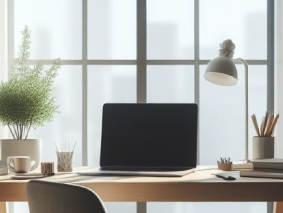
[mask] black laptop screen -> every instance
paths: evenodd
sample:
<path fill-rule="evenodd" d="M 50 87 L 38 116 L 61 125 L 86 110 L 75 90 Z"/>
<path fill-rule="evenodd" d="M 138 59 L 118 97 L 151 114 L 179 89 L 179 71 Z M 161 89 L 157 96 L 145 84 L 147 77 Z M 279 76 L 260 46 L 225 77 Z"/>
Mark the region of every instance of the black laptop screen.
<path fill-rule="evenodd" d="M 151 168 L 188 168 L 196 166 L 197 140 L 197 113 L 198 109 L 196 104 L 105 104 L 103 108 L 102 137 L 100 164 L 102 168 L 107 167 Z"/>

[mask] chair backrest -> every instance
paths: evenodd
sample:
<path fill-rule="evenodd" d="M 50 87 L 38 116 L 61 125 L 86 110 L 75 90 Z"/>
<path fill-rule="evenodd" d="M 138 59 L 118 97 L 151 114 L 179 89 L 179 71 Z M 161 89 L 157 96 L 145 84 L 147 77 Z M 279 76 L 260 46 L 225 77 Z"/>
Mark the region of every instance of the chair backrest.
<path fill-rule="evenodd" d="M 30 213 L 107 213 L 107 212 L 99 196 L 92 191 L 86 188 L 79 186 L 43 181 L 35 180 L 31 180 L 27 185 L 27 191 Z"/>

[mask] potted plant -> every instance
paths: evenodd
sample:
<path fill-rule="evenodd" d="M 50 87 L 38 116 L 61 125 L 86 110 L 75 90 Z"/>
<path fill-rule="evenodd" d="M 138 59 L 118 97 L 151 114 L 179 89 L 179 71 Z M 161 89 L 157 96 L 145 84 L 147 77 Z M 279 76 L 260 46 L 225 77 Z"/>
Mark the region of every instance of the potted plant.
<path fill-rule="evenodd" d="M 41 126 L 46 122 L 52 119 L 58 107 L 55 102 L 55 98 L 53 94 L 53 82 L 58 73 L 60 66 L 60 59 L 53 60 L 53 65 L 48 68 L 44 68 L 40 63 L 33 66 L 26 64 L 30 54 L 30 32 L 26 26 L 22 33 L 22 41 L 19 47 L 19 53 L 13 64 L 11 76 L 7 82 L 0 82 L 0 120 L 9 130 L 13 139 L 1 140 L 1 160 L 6 161 L 8 156 L 30 156 L 31 160 L 36 162 L 32 169 L 36 169 L 40 161 L 41 149 L 41 139 L 27 139 L 31 129 Z"/>

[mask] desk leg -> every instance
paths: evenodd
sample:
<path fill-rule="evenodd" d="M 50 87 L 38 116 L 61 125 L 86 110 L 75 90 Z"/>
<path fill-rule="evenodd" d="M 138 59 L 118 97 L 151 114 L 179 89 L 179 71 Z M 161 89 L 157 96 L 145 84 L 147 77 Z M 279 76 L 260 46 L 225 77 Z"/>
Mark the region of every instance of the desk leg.
<path fill-rule="evenodd" d="M 146 205 L 148 203 L 144 202 L 137 202 L 137 213 L 146 213 L 147 212 Z"/>
<path fill-rule="evenodd" d="M 7 211 L 6 202 L 0 202 L 0 213 L 7 213 Z"/>

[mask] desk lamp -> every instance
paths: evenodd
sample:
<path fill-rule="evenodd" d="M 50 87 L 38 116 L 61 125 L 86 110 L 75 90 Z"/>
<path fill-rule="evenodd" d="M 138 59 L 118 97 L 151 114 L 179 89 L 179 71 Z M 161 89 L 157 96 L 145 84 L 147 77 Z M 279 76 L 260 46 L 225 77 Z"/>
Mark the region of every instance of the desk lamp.
<path fill-rule="evenodd" d="M 248 121 L 249 117 L 248 106 L 248 65 L 246 61 L 240 58 L 234 59 L 233 58 L 235 48 L 235 44 L 229 39 L 223 41 L 220 45 L 219 56 L 215 58 L 208 63 L 204 77 L 206 80 L 212 83 L 223 86 L 233 86 L 237 84 L 238 80 L 238 75 L 235 63 L 236 64 L 240 64 L 242 63 L 245 67 L 245 112 L 246 116 L 245 123 L 246 132 L 245 137 L 245 159 L 248 160 L 248 143 L 249 139 L 248 130 Z"/>

